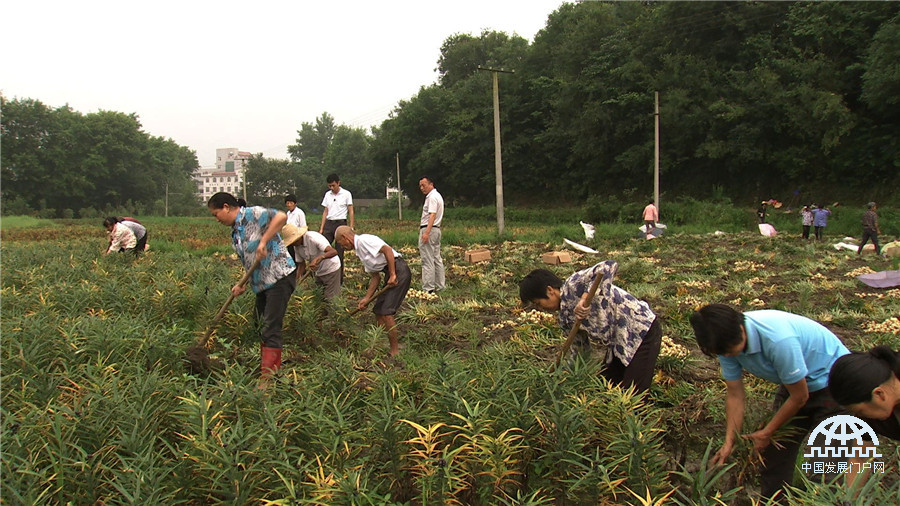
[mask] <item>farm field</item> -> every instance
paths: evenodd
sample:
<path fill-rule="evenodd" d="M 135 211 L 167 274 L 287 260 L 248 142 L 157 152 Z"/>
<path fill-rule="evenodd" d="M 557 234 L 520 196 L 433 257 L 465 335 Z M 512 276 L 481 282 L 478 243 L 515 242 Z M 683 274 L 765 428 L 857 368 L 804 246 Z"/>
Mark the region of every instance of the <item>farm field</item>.
<path fill-rule="evenodd" d="M 599 226 L 595 239 L 586 240 L 576 219 L 573 225 L 508 224 L 509 238 L 493 240 L 491 222 L 451 224 L 444 234 L 443 252 L 448 288 L 436 297 L 420 292 L 416 220 L 359 220 L 358 232 L 378 234 L 409 260 L 414 284 L 399 315 L 402 350 L 398 359 L 387 359 L 387 338 L 368 311 L 348 316 L 369 279 L 353 254 L 348 254 L 343 299 L 324 320 L 312 282 L 298 286 L 285 319 L 284 368 L 267 392 L 256 391 L 259 345 L 252 323 L 253 296 L 246 294 L 236 300 L 215 332 L 211 350 L 217 368 L 191 372 L 184 353 L 202 335 L 242 272 L 230 249 L 229 230 L 209 218 L 147 219 L 151 251 L 136 262 L 131 255 L 101 256 L 106 240 L 98 220 L 60 220 L 2 229 L 2 343 L 0 347 L 2 395 L 2 503 L 7 504 L 652 504 L 753 504 L 756 485 L 749 447 L 740 448 L 721 472 L 705 470 L 705 461 L 724 436 L 724 390 L 715 361 L 699 354 L 687 318 L 700 305 L 722 301 L 744 310 L 771 308 L 802 314 L 825 324 L 854 351 L 881 344 L 900 349 L 900 289 L 870 289 L 854 277 L 863 272 L 898 268 L 897 262 L 833 249 L 839 237 L 821 243 L 804 242 L 795 233 L 766 238 L 755 232 L 668 234 L 653 242 L 633 238 L 634 226 Z M 532 269 L 546 266 L 563 278 L 604 258 L 620 262 L 617 284 L 648 303 L 664 321 L 664 343 L 653 388 L 643 399 L 607 384 L 599 374 L 599 353 L 549 373 L 564 335 L 553 316 L 519 307 L 517 282 Z M 886 472 L 870 479 L 863 496 L 874 504 L 900 504 L 898 452 L 894 443 L 882 441 Z M 750 379 L 745 430 L 770 416 L 772 386 Z M 541 253 L 563 249 L 563 236 L 601 251 L 597 256 L 570 251 L 574 262 L 551 267 L 540 263 Z M 794 491 L 796 503 L 836 503 L 846 491 L 797 482 L 808 489 Z M 475 264 L 463 262 L 465 249 L 490 248 L 492 260 Z"/>

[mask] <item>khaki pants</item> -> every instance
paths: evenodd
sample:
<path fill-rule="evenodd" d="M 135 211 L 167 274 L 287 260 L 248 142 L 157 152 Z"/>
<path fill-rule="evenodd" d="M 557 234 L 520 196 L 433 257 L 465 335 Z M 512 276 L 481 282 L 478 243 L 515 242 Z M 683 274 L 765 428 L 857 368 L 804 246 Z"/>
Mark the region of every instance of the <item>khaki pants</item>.
<path fill-rule="evenodd" d="M 429 235 L 429 242 L 423 245 L 422 236 L 426 228 L 420 228 L 419 243 L 419 248 L 422 264 L 422 288 L 426 291 L 439 291 L 445 288 L 445 274 L 443 262 L 441 256 L 441 228 L 433 227 Z"/>

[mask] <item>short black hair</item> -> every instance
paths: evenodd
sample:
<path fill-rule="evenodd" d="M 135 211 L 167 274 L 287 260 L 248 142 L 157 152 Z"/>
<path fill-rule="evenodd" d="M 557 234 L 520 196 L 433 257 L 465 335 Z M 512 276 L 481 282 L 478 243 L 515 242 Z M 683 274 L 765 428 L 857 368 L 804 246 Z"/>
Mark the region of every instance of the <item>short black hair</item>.
<path fill-rule="evenodd" d="M 691 315 L 690 322 L 695 334 L 698 345 L 703 353 L 709 356 L 722 355 L 731 351 L 742 341 L 742 328 L 744 320 L 743 313 L 725 304 L 710 304 L 703 307 Z"/>
<path fill-rule="evenodd" d="M 104 227 L 108 227 L 114 225 L 120 221 L 118 217 L 113 216 L 109 216 L 104 219 L 103 223 Z"/>
<path fill-rule="evenodd" d="M 295 204 L 297 203 L 297 199 L 295 195 L 291 194 L 288 194 L 285 198 L 285 203 L 290 202 L 294 202 Z"/>
<path fill-rule="evenodd" d="M 828 388 L 835 401 L 844 406 L 872 401 L 872 390 L 888 381 L 892 375 L 900 379 L 900 361 L 895 353 L 891 348 L 882 345 L 873 348 L 865 353 L 855 352 L 839 357 L 832 366 L 829 375 Z"/>
<path fill-rule="evenodd" d="M 226 192 L 219 192 L 210 197 L 207 204 L 208 208 L 213 209 L 222 209 L 225 204 L 229 205 L 229 207 L 239 207 L 239 203 L 235 197 L 231 194 Z"/>
<path fill-rule="evenodd" d="M 561 288 L 563 282 L 560 278 L 550 271 L 545 269 L 534 269 L 519 282 L 519 293 L 521 301 L 526 304 L 540 299 L 547 299 L 547 287 L 553 287 L 557 289 Z"/>
<path fill-rule="evenodd" d="M 420 182 L 423 179 L 427 180 L 429 183 L 434 184 L 434 182 L 432 178 L 426 175 L 424 175 L 419 178 Z"/>
<path fill-rule="evenodd" d="M 340 177 L 335 173 L 330 173 L 326 178 L 327 183 L 340 182 Z"/>

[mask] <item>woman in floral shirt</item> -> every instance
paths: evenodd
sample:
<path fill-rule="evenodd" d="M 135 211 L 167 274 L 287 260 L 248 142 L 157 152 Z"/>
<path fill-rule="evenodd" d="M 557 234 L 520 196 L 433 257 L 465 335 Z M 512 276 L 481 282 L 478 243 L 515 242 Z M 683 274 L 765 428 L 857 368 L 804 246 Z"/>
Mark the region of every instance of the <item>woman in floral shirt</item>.
<path fill-rule="evenodd" d="M 259 266 L 251 275 L 249 285 L 256 296 L 255 317 L 260 324 L 261 354 L 261 375 L 259 388 L 267 388 L 269 377 L 281 368 L 283 319 L 289 302 L 297 283 L 295 262 L 288 254 L 279 233 L 287 220 L 286 214 L 275 209 L 256 206 L 250 207 L 241 206 L 233 195 L 222 191 L 213 195 L 208 202 L 210 213 L 223 225 L 231 227 L 232 244 L 245 269 L 249 270 L 257 258 L 261 258 Z M 232 287 L 232 294 L 237 297 L 245 291 L 245 287 L 239 284 Z"/>
<path fill-rule="evenodd" d="M 575 273 L 563 283 L 561 279 L 547 269 L 537 269 L 528 274 L 520 283 L 520 297 L 523 303 L 532 303 L 547 311 L 559 311 L 560 326 L 567 331 L 572 328 L 577 320 L 581 320 L 581 326 L 592 341 L 607 347 L 605 377 L 627 388 L 633 385 L 638 392 L 646 391 L 651 385 L 660 348 L 662 333 L 660 322 L 647 303 L 639 299 L 612 283 L 618 268 L 616 261 L 607 260 L 587 269 Z M 591 285 L 598 275 L 601 281 L 594 299 L 587 305 Z"/>
<path fill-rule="evenodd" d="M 109 241 L 109 245 L 106 254 L 125 251 L 134 251 L 137 241 L 137 239 L 133 231 L 120 223 L 116 217 L 108 217 L 104 220 L 103 224 L 108 233 Z"/>
<path fill-rule="evenodd" d="M 800 211 L 802 227 L 802 238 L 808 240 L 809 238 L 810 229 L 813 224 L 813 213 L 809 205 L 805 205 Z"/>

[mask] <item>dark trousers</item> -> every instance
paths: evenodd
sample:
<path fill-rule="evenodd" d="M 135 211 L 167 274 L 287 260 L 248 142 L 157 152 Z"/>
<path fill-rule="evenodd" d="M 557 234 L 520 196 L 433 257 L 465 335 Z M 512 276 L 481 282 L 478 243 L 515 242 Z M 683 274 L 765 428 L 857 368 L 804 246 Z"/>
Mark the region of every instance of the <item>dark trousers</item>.
<path fill-rule="evenodd" d="M 644 337 L 629 365 L 625 366 L 617 357 L 613 357 L 612 362 L 608 364 L 603 373 L 605 377 L 611 381 L 619 384 L 624 388 L 628 388 L 633 385 L 638 393 L 643 392 L 650 388 L 655 372 L 656 361 L 661 347 L 662 327 L 658 316 L 651 325 L 647 333 Z M 609 343 L 612 348 L 614 343 Z M 611 348 L 607 352 L 612 352 Z"/>
<path fill-rule="evenodd" d="M 877 232 L 874 231 L 864 230 L 863 237 L 858 250 L 858 254 L 861 254 L 863 250 L 863 246 L 867 243 L 870 238 L 875 246 L 875 250 L 876 254 L 880 254 L 880 245 L 878 239 Z"/>
<path fill-rule="evenodd" d="M 284 316 L 289 302 L 296 287 L 297 282 L 296 270 L 280 279 L 271 287 L 261 292 L 256 294 L 255 309 L 255 317 L 260 329 L 260 337 L 264 347 L 281 349 L 283 344 L 282 333 Z"/>
<path fill-rule="evenodd" d="M 326 220 L 323 230 L 323 236 L 327 239 L 329 243 L 333 244 L 338 253 L 338 257 L 341 265 L 340 270 L 340 278 L 342 284 L 344 277 L 344 251 L 345 251 L 341 245 L 335 242 L 335 230 L 340 226 L 347 225 L 347 219 L 342 220 Z"/>
<path fill-rule="evenodd" d="M 828 388 L 809 393 L 809 398 L 806 403 L 792 420 L 782 428 L 792 428 L 783 436 L 778 435 L 779 449 L 774 443 L 765 448 L 762 453 L 763 465 L 761 477 L 761 492 L 764 498 L 768 498 L 792 483 L 797 456 L 801 445 L 806 442 L 809 432 L 820 423 L 831 416 L 846 413 L 833 399 Z M 789 396 L 787 389 L 782 385 L 774 397 L 773 407 L 776 411 L 782 406 Z"/>
<path fill-rule="evenodd" d="M 802 238 L 807 239 L 809 239 L 809 235 L 811 226 L 809 225 L 803 225 L 802 228 L 803 229 L 802 234 Z"/>
<path fill-rule="evenodd" d="M 815 226 L 815 236 L 817 240 L 821 240 L 822 238 L 824 226 Z"/>
<path fill-rule="evenodd" d="M 147 242 L 147 237 L 148 233 L 145 233 L 142 237 L 137 240 L 136 245 L 134 250 L 135 256 L 137 256 L 144 253 Z"/>

